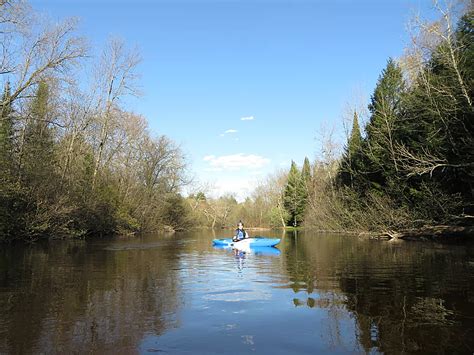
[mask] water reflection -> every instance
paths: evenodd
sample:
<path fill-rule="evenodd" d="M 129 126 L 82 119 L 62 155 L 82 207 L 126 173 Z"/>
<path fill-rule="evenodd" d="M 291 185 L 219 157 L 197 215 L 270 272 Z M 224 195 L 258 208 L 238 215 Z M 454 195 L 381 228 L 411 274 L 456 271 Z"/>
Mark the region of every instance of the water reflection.
<path fill-rule="evenodd" d="M 70 243 L 54 242 L 49 244 L 3 251 L 1 256 L 0 307 L 2 314 L 0 321 L 0 352 L 15 353 L 47 352 L 65 352 L 110 351 L 117 348 L 127 351 L 135 349 L 144 332 L 152 331 L 157 334 L 177 323 L 175 313 L 180 302 L 179 279 L 172 267 L 179 263 L 180 246 L 173 243 L 158 249 L 144 251 L 138 248 L 133 249 L 110 251 L 107 244 L 78 242 Z M 122 242 L 113 242 L 114 246 L 120 246 Z"/>
<path fill-rule="evenodd" d="M 63 352 L 97 352 L 248 353 L 381 352 L 472 353 L 474 345 L 474 251 L 471 245 L 464 246 L 418 243 L 394 244 L 335 235 L 286 234 L 278 248 L 250 250 L 215 249 L 210 243 L 215 236 L 205 231 L 170 236 L 151 236 L 135 239 L 83 242 L 55 242 L 28 247 L 4 248 L 0 254 L 0 353 Z M 271 232 L 270 237 L 283 237 Z"/>
<path fill-rule="evenodd" d="M 423 351 L 428 353 L 447 352 L 472 352 L 474 345 L 473 337 L 474 333 L 474 278 L 470 264 L 473 257 L 472 246 L 464 246 L 416 243 L 389 244 L 352 238 L 307 237 L 294 235 L 287 238 L 286 253 L 286 269 L 290 279 L 290 286 L 296 294 L 309 296 L 294 298 L 293 303 L 298 307 L 332 308 L 332 321 L 336 322 L 340 314 L 340 305 L 353 316 L 357 326 L 355 336 L 364 351 L 376 351 L 396 353 Z M 315 300 L 311 297 L 314 293 L 327 296 Z"/>

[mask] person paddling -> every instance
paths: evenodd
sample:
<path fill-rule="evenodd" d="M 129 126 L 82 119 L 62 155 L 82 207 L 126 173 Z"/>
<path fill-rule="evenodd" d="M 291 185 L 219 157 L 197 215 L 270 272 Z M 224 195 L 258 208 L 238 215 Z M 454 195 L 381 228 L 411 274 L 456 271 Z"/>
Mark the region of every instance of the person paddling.
<path fill-rule="evenodd" d="M 242 221 L 239 221 L 237 229 L 235 230 L 235 234 L 233 238 L 234 243 L 235 242 L 248 238 L 250 238 L 249 234 L 244 230 L 244 223 L 243 225 Z"/>

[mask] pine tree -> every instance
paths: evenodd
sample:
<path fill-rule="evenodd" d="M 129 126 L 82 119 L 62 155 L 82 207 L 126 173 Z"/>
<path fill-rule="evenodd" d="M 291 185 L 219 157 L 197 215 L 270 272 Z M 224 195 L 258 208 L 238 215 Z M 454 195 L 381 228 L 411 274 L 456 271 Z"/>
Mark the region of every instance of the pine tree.
<path fill-rule="evenodd" d="M 401 127 L 403 134 L 400 140 L 411 154 L 420 159 L 411 163 L 412 168 L 416 168 L 420 161 L 425 161 L 426 167 L 425 172 L 411 177 L 408 182 L 411 194 L 407 197 L 426 218 L 445 222 L 444 218 L 462 214 L 471 214 L 474 210 L 474 186 L 473 182 L 474 170 L 474 111 L 471 104 L 474 100 L 474 20 L 474 11 L 470 10 L 460 20 L 452 43 L 441 42 L 431 53 L 431 57 L 417 81 L 410 90 L 404 102 L 405 118 Z M 463 84 L 467 91 L 467 97 L 453 64 L 449 49 L 454 47 L 454 55 Z M 445 202 L 440 203 L 430 195 L 444 196 Z M 426 190 L 431 191 L 427 195 Z"/>
<path fill-rule="evenodd" d="M 302 177 L 304 182 L 306 186 L 308 186 L 311 180 L 311 168 L 309 160 L 307 157 L 305 157 L 302 170 Z"/>
<path fill-rule="evenodd" d="M 369 164 L 365 168 L 371 172 L 369 180 L 381 186 L 386 185 L 387 178 L 395 176 L 398 170 L 396 155 L 396 142 L 399 137 L 398 126 L 397 120 L 401 119 L 402 111 L 401 105 L 405 87 L 401 67 L 389 58 L 385 69 L 382 71 L 373 94 L 369 108 L 371 114 L 369 122 L 366 128 L 367 136 L 363 146 L 364 154 L 367 158 Z"/>
<path fill-rule="evenodd" d="M 338 175 L 338 181 L 344 185 L 354 187 L 354 180 L 361 176 L 362 156 L 362 145 L 363 141 L 359 125 L 357 112 L 354 112 L 352 128 L 348 141 L 343 154 Z"/>
<path fill-rule="evenodd" d="M 362 140 L 362 138 L 359 125 L 357 112 L 354 112 L 353 123 L 350 138 L 349 136 L 348 144 L 347 148 L 348 154 L 351 158 L 351 160 L 357 155 L 361 148 Z"/>
<path fill-rule="evenodd" d="M 355 179 L 361 182 L 361 172 L 363 163 L 362 150 L 362 138 L 359 125 L 357 112 L 354 112 L 353 123 L 350 137 L 349 138 L 345 158 L 347 160 L 346 164 L 348 168 L 348 174 L 350 178 L 350 183 L 353 188 Z"/>
<path fill-rule="evenodd" d="M 293 160 L 291 166 L 288 176 L 288 179 L 284 194 L 284 205 L 290 216 L 290 220 L 288 222 L 292 224 L 295 227 L 301 224 L 303 220 L 304 216 L 304 212 L 306 203 L 306 193 L 302 181 L 303 181 L 301 173 L 297 167 L 295 162 Z"/>

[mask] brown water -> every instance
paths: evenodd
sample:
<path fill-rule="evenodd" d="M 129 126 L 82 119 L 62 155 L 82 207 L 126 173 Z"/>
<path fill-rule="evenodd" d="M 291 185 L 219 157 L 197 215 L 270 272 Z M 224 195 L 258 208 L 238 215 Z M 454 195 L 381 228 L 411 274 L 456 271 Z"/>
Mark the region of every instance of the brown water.
<path fill-rule="evenodd" d="M 154 235 L 141 238 L 86 241 L 56 241 L 44 244 L 3 248 L 0 253 L 0 353 L 131 353 L 210 354 L 214 353 L 299 354 L 365 352 L 410 353 L 473 353 L 474 347 L 474 245 L 447 245 L 424 243 L 392 243 L 367 240 L 349 236 L 302 233 L 284 235 L 278 250 L 273 249 L 242 252 L 212 248 L 213 232 L 201 231 L 171 236 Z M 271 232 L 271 236 L 282 237 L 281 233 Z"/>

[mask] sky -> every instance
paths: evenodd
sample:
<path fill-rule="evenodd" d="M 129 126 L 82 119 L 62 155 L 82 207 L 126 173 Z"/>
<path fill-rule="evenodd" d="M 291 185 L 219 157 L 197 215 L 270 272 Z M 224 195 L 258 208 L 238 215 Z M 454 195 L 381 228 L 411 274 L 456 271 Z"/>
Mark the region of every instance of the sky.
<path fill-rule="evenodd" d="M 389 57 L 400 57 L 408 43 L 406 25 L 413 13 L 429 14 L 432 8 L 430 0 L 357 0 L 128 0 L 32 0 L 33 7 L 55 20 L 73 16 L 80 18 L 79 33 L 89 39 L 92 48 L 99 51 L 110 37 L 121 37 L 131 48 L 138 47 L 143 59 L 139 67 L 142 97 L 127 102 L 128 108 L 147 117 L 152 134 L 168 136 L 181 146 L 189 164 L 189 174 L 195 181 L 210 186 L 214 196 L 232 192 L 240 200 L 250 195 L 253 188 L 269 174 L 279 169 L 288 169 L 292 159 L 301 165 L 306 155 L 312 161 L 320 150 L 319 134 L 334 127 L 337 139 L 343 144 L 342 116 L 347 105 L 356 98 L 369 98 L 379 75 Z"/>

